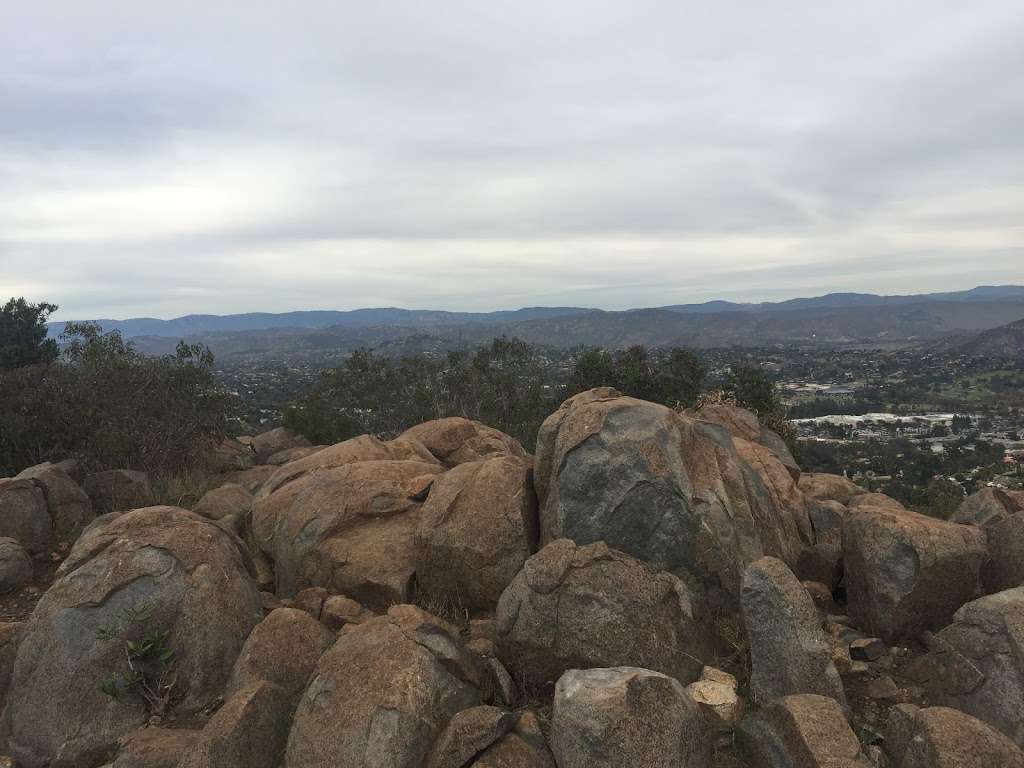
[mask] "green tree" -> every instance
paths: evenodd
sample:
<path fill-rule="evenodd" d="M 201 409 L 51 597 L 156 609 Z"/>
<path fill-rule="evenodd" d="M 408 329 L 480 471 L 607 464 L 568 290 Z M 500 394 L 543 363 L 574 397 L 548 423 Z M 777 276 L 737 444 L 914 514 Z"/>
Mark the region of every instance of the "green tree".
<path fill-rule="evenodd" d="M 58 309 L 56 305 L 44 302 L 33 304 L 22 298 L 12 298 L 0 308 L 0 370 L 8 370 L 29 365 L 54 362 L 58 355 L 58 347 L 55 340 L 47 338 L 47 329 L 46 322 L 49 316 Z"/>

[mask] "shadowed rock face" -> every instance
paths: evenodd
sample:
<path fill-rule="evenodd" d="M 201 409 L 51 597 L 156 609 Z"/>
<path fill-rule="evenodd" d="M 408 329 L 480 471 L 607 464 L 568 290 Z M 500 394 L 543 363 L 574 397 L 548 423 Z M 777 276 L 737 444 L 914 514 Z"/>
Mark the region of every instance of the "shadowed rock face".
<path fill-rule="evenodd" d="M 56 536 L 62 541 L 73 540 L 94 517 L 91 502 L 88 496 L 69 474 L 58 466 L 47 462 L 24 470 L 16 477 L 36 480 L 43 491 Z"/>
<path fill-rule="evenodd" d="M 916 712 L 912 726 L 911 735 L 902 754 L 897 756 L 899 768 L 1008 768 L 1024 768 L 1024 753 L 1007 737 L 973 717 L 957 710 L 944 707 L 930 707 Z"/>
<path fill-rule="evenodd" d="M 0 478 L 0 537 L 12 538 L 17 541 L 31 554 L 41 553 L 49 550 L 54 544 L 54 532 L 52 520 L 48 510 L 44 493 L 40 485 L 34 479 L 20 479 Z"/>
<path fill-rule="evenodd" d="M 233 661 L 262 613 L 257 589 L 248 574 L 238 539 L 187 511 L 169 507 L 152 507 L 101 520 L 81 537 L 58 572 L 59 577 L 43 597 L 27 625 L 15 661 L 11 687 L 3 717 L 11 751 L 25 767 L 86 765 L 111 751 L 119 738 L 145 722 L 147 714 L 143 699 L 130 689 L 115 698 L 102 691 L 100 685 L 124 670 L 125 641 L 137 641 L 154 632 L 167 632 L 167 644 L 174 652 L 176 711 L 189 714 L 210 705 L 222 692 Z"/>
<path fill-rule="evenodd" d="M 494 457 L 507 456 L 527 461 L 529 457 L 518 441 L 506 434 L 479 422 L 460 417 L 449 417 L 419 424 L 407 430 L 400 437 L 423 445 L 433 456 L 447 467 Z"/>
<path fill-rule="evenodd" d="M 746 564 L 768 553 L 794 567 L 811 529 L 804 509 L 782 508 L 762 477 L 740 455 L 729 431 L 719 426 L 680 414 L 666 407 L 622 396 L 613 390 L 598 388 L 573 397 L 545 421 L 539 432 L 535 468 L 535 483 L 540 507 L 541 544 L 565 537 L 584 544 L 599 541 L 664 569 L 687 572 L 709 587 L 721 587 L 733 597 L 738 593 L 741 574 Z"/>

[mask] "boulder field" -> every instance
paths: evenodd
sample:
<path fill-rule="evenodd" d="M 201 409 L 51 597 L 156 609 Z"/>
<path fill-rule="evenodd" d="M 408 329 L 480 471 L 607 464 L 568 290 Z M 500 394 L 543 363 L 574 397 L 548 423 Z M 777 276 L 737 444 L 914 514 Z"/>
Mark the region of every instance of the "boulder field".
<path fill-rule="evenodd" d="M 721 403 L 681 412 L 600 387 L 570 398 L 542 424 L 533 457 L 514 438 L 459 416 L 420 424 L 389 441 L 368 435 L 320 447 L 284 429 L 225 441 L 209 457 L 218 479 L 192 509 L 156 505 L 146 474 L 117 468 L 86 476 L 71 462 L 37 465 L 0 481 L 0 606 L 29 606 L 0 625 L 0 765 L 26 768 L 577 768 L 1024 768 L 1024 506 L 1019 495 L 989 488 L 967 499 L 950 521 L 927 517 L 836 475 L 803 473 L 783 440 L 747 411 Z"/>

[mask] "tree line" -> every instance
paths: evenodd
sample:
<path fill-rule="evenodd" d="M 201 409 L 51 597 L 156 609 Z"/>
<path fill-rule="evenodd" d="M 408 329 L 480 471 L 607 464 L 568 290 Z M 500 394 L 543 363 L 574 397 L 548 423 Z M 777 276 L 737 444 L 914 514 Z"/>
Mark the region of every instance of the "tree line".
<path fill-rule="evenodd" d="M 473 351 L 459 350 L 437 357 L 419 356 L 390 359 L 363 348 L 355 352 L 339 367 L 326 371 L 308 393 L 284 411 L 284 425 L 317 443 L 328 444 L 366 433 L 392 438 L 416 423 L 453 415 L 477 420 L 511 434 L 532 451 L 541 422 L 570 396 L 597 386 L 610 386 L 628 395 L 681 409 L 692 407 L 710 390 L 706 365 L 689 349 L 650 350 L 640 345 L 617 351 L 592 348 L 577 350 L 567 365 L 547 359 L 543 351 L 519 339 L 497 338 L 489 345 Z M 751 408 L 776 428 L 783 428 L 784 412 L 770 379 L 756 366 L 734 366 L 728 375 L 714 384 L 738 404 Z"/>

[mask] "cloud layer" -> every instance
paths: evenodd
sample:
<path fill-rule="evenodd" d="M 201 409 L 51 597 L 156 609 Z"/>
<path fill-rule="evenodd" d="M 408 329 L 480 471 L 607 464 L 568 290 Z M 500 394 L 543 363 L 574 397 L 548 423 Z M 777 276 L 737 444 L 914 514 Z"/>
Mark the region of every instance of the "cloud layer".
<path fill-rule="evenodd" d="M 56 301 L 64 318 L 395 305 L 474 310 L 564 304 L 625 308 L 716 298 L 775 299 L 839 289 L 899 293 L 1024 281 L 1024 10 L 1016 0 L 961 2 L 783 2 L 771 4 L 613 1 L 423 2 L 175 3 L 43 1 L 0 6 L 0 292 Z"/>

